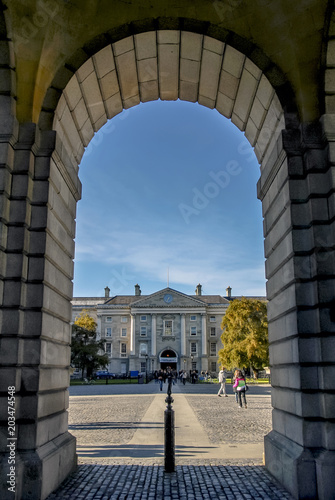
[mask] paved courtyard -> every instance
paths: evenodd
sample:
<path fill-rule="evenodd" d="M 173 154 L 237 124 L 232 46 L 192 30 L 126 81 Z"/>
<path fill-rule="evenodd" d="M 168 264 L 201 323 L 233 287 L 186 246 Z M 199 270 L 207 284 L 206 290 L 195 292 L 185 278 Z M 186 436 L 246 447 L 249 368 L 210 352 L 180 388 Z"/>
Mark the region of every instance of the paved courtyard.
<path fill-rule="evenodd" d="M 69 430 L 77 437 L 78 469 L 49 499 L 83 498 L 88 499 L 220 499 L 290 499 L 290 495 L 277 485 L 263 467 L 263 438 L 271 429 L 270 386 L 252 386 L 247 394 L 248 409 L 240 409 L 236 403 L 231 386 L 227 386 L 228 397 L 217 397 L 218 384 L 173 385 L 173 408 L 175 412 L 175 429 L 176 473 L 164 473 L 164 416 L 167 384 L 160 393 L 158 384 L 134 384 L 127 385 L 74 386 L 70 388 Z"/>

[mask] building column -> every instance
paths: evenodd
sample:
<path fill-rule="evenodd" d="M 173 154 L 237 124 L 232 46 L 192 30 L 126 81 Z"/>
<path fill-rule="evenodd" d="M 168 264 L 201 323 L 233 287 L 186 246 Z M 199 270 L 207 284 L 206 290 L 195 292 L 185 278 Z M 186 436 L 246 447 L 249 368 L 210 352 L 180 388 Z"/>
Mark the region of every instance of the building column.
<path fill-rule="evenodd" d="M 96 336 L 96 340 L 99 341 L 101 340 L 101 315 L 97 315 L 97 325 Z"/>
<path fill-rule="evenodd" d="M 202 354 L 203 356 L 207 356 L 207 341 L 206 336 L 207 338 L 206 331 L 206 323 L 207 325 L 206 319 L 206 315 L 204 312 L 202 315 Z"/>
<path fill-rule="evenodd" d="M 130 355 L 134 355 L 135 353 L 135 320 L 136 316 L 135 314 L 131 314 L 131 323 L 130 342 Z"/>
<path fill-rule="evenodd" d="M 181 356 L 186 356 L 186 317 L 185 313 L 181 313 L 181 347 L 180 345 L 181 351 Z"/>
<path fill-rule="evenodd" d="M 157 318 L 156 314 L 152 314 L 152 319 L 151 338 L 151 354 L 152 356 L 156 356 L 157 344 L 156 334 Z"/>

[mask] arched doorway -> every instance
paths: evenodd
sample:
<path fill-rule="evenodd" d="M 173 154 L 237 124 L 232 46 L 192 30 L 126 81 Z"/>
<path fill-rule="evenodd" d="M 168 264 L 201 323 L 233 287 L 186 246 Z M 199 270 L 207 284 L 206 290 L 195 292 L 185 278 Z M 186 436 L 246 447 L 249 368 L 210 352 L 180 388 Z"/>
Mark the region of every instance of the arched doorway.
<path fill-rule="evenodd" d="M 17 487 L 28 489 L 37 498 L 43 498 L 63 480 L 75 463 L 74 441 L 67 432 L 66 414 L 68 374 L 69 330 L 75 208 L 81 192 L 76 170 L 83 152 L 97 129 L 119 111 L 143 100 L 183 98 L 217 108 L 245 132 L 261 164 L 258 194 L 263 204 L 273 392 L 273 430 L 266 440 L 265 454 L 267 468 L 297 497 L 312 496 L 327 499 L 335 494 L 331 471 L 334 467 L 333 377 L 329 376 L 333 366 L 334 321 L 333 218 L 333 88 L 330 73 L 326 74 L 326 97 L 319 72 L 324 37 L 329 25 L 328 1 L 309 1 L 304 17 L 298 9 L 285 14 L 279 6 L 275 15 L 262 5 L 239 3 L 227 9 L 216 1 L 205 11 L 201 1 L 192 6 L 192 16 L 187 1 L 176 7 L 156 6 L 140 14 L 133 5 L 107 17 L 103 9 L 97 13 L 100 22 L 84 24 L 63 41 L 69 48 L 62 51 L 52 38 L 54 32 L 41 25 L 24 44 L 20 39 L 20 3 L 1 2 L 1 17 L 6 7 L 7 24 L 1 23 L 4 59 L 1 98 L 1 162 L 5 180 L 2 191 L 3 209 L 1 352 L 6 387 L 17 386 L 22 412 L 18 421 L 21 482 Z M 70 4 L 58 11 L 57 26 L 67 26 L 67 9 L 75 8 Z M 22 13 L 36 20 L 33 3 Z M 88 9 L 82 14 L 86 18 L 93 13 Z M 49 8 L 47 20 L 55 19 Z M 310 41 L 308 52 L 302 40 Z M 328 115 L 324 116 L 324 96 Z M 332 66 L 330 49 L 327 63 Z M 27 72 L 26 61 L 32 62 Z"/>
<path fill-rule="evenodd" d="M 161 353 L 159 357 L 160 367 L 162 370 L 166 370 L 169 366 L 172 370 L 177 370 L 178 366 L 178 355 L 174 350 L 170 348 L 165 348 Z"/>

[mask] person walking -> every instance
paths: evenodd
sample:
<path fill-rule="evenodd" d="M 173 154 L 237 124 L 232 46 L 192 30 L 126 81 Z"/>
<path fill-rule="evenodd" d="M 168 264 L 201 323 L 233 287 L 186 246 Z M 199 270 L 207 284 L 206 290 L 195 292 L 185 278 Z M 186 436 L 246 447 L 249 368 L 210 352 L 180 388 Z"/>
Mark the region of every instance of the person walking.
<path fill-rule="evenodd" d="M 160 391 L 162 391 L 163 385 L 163 373 L 161 369 L 158 373 L 158 380 L 160 388 Z"/>
<path fill-rule="evenodd" d="M 184 387 L 186 383 L 187 374 L 185 370 L 184 370 L 182 374 L 182 380 Z"/>
<path fill-rule="evenodd" d="M 234 386 L 236 379 L 238 376 L 238 371 L 240 371 L 236 369 L 234 373 L 233 380 L 233 391 L 235 395 L 235 400 L 238 405 L 238 397 L 237 388 L 235 387 Z"/>
<path fill-rule="evenodd" d="M 242 408 L 242 400 L 243 398 L 244 405 L 247 410 L 246 393 L 246 382 L 241 370 L 238 370 L 237 378 L 236 379 L 233 387 L 236 387 L 237 392 L 238 396 L 238 400 L 239 408 Z"/>
<path fill-rule="evenodd" d="M 226 383 L 227 373 L 225 367 L 221 367 L 221 369 L 218 376 L 219 382 L 221 384 L 217 395 L 219 397 L 221 397 L 221 393 L 223 393 L 225 397 L 229 397 L 228 396 L 226 393 L 225 387 Z"/>

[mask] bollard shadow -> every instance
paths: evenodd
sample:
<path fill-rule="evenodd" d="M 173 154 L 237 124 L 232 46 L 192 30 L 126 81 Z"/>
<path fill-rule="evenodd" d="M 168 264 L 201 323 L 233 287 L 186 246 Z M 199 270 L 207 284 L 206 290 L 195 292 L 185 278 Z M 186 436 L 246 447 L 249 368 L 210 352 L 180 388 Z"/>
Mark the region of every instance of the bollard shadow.
<path fill-rule="evenodd" d="M 164 423 L 160 422 L 145 422 L 141 421 L 139 422 L 92 422 L 73 424 L 69 425 L 69 430 L 76 431 L 81 431 L 88 430 L 86 431 L 103 430 L 117 430 L 126 429 L 130 430 L 147 429 L 156 429 L 163 428 Z"/>
<path fill-rule="evenodd" d="M 150 459 L 155 458 L 164 458 L 164 445 L 138 445 L 134 444 L 128 445 L 120 445 L 116 444 L 114 445 L 77 445 L 77 453 L 79 458 L 85 459 L 89 458 L 93 459 L 120 458 L 146 458 Z M 177 457 L 187 457 L 205 453 L 211 449 L 215 448 L 215 446 L 211 447 L 179 446 L 175 446 L 175 452 Z"/>

